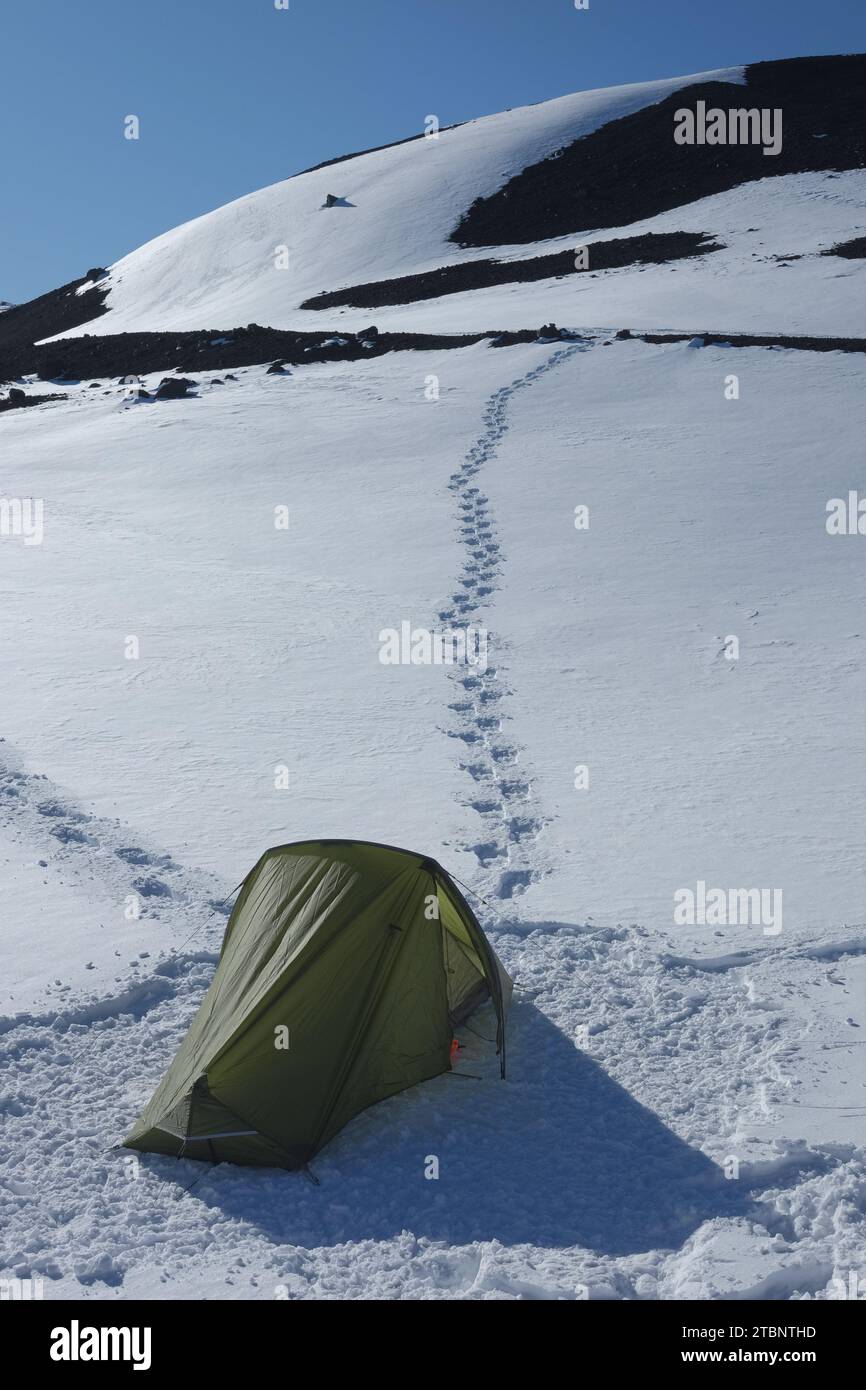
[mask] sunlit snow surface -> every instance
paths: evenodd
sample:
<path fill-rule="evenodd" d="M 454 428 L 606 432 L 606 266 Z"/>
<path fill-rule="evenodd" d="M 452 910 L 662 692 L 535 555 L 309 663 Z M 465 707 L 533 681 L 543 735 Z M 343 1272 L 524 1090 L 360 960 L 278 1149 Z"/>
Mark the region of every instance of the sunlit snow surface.
<path fill-rule="evenodd" d="M 370 322 L 370 311 L 350 311 L 338 316 L 298 310 L 306 298 L 343 285 L 395 277 L 462 260 L 496 255 L 496 247 L 464 252 L 448 238 L 475 197 L 491 195 L 517 173 L 600 126 L 659 101 L 696 80 L 686 77 L 585 92 L 471 121 L 439 132 L 438 138 L 414 140 L 315 170 L 260 190 L 168 232 L 118 261 L 109 271 L 108 313 L 70 334 L 232 327 L 254 322 L 279 328 L 327 328 L 334 318 L 359 328 Z M 498 305 L 482 298 L 476 314 L 468 305 L 445 302 L 440 315 L 456 331 L 523 326 L 526 310 L 538 313 L 537 286 L 516 306 L 509 306 L 510 291 L 506 289 L 502 315 L 490 314 Z M 439 328 L 439 301 L 408 310 L 414 329 Z M 700 76 L 731 82 L 732 95 L 740 99 L 743 70 L 735 67 Z M 351 206 L 323 207 L 328 195 L 344 193 Z M 383 322 L 406 317 L 406 309 L 375 313 Z M 531 244 L 517 249 L 518 256 L 531 256 L 538 249 Z M 543 249 L 557 249 L 557 243 L 543 242 Z"/>
<path fill-rule="evenodd" d="M 565 98 L 277 185 L 151 243 L 111 270 L 110 312 L 86 331 L 272 324 L 450 330 L 561 323 L 588 330 L 580 340 L 381 356 L 266 375 L 265 366 L 201 375 L 194 399 L 133 404 L 117 381 L 67 386 L 68 401 L 2 416 L 3 495 L 44 499 L 44 543 L 0 537 L 0 632 L 5 660 L 0 779 L 0 864 L 6 885 L 0 1043 L 0 1275 L 43 1276 L 47 1298 L 830 1298 L 863 1266 L 866 928 L 862 834 L 866 772 L 862 537 L 826 534 L 826 501 L 862 484 L 863 355 L 610 341 L 617 326 L 846 334 L 863 330 L 861 263 L 830 258 L 780 264 L 771 255 L 817 250 L 862 230 L 864 174 L 805 175 L 747 185 L 639 228 L 709 230 L 729 247 L 703 260 L 556 283 L 504 287 L 371 313 L 300 313 L 301 298 L 340 283 L 407 273 L 467 255 L 445 239 L 466 203 L 573 133 L 672 91 L 676 83 Z M 136 1156 L 112 1149 L 164 1073 L 214 972 L 229 894 L 267 845 L 313 836 L 357 836 L 430 852 L 481 896 L 479 916 L 518 985 L 509 1027 L 509 1079 L 500 1082 L 486 1012 L 464 1031 L 458 1069 L 360 1115 L 313 1162 L 317 1178 Z M 486 672 L 380 663 L 380 633 L 405 621 L 420 627 L 475 621 L 490 631 Z M 697 884 L 782 891 L 782 927 L 675 925 L 674 893 Z M 317 208 L 330 191 L 357 204 L 330 210 L 326 240 Z M 288 279 L 268 259 L 282 241 L 293 249 Z"/>

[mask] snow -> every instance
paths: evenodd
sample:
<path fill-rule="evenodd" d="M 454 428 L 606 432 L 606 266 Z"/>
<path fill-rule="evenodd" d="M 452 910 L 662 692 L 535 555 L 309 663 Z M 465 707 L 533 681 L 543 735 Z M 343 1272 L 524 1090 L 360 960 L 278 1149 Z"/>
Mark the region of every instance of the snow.
<path fill-rule="evenodd" d="M 825 535 L 824 500 L 842 487 L 860 422 L 863 366 L 858 356 L 617 343 L 598 337 L 574 344 L 468 349 L 299 368 L 287 379 L 248 368 L 235 384 L 178 402 L 129 406 L 121 386 L 4 420 L 9 489 L 46 497 L 45 544 L 2 546 L 3 649 L 18 653 L 20 676 L 6 704 L 4 758 L 19 794 L 5 798 L 0 843 L 21 897 L 3 1025 L 2 1269 L 46 1276 L 52 1297 L 535 1298 L 829 1297 L 862 1259 L 864 955 L 858 840 L 865 752 L 846 715 L 859 694 L 856 609 L 864 598 L 856 541 Z M 266 845 L 306 834 L 349 834 L 427 848 L 487 899 L 482 920 L 519 987 L 511 1025 L 509 1080 L 497 1082 L 485 1014 L 466 1032 L 460 1068 L 481 1080 L 442 1077 L 361 1115 L 316 1160 L 317 1188 L 298 1175 L 214 1169 L 111 1150 L 168 1063 L 212 973 L 225 916 L 217 907 Z M 451 605 L 490 624 L 491 665 L 478 675 L 378 663 L 381 628 L 432 622 Z M 713 877 L 785 888 L 785 929 L 673 927 L 675 887 Z M 171 893 L 144 895 L 138 921 L 123 919 L 128 894 L 151 879 Z M 744 638 L 739 667 L 721 665 L 720 637 L 737 628 Z M 741 400 L 723 400 L 723 376 L 740 371 Z M 590 764 L 590 791 L 572 789 L 574 763 Z M 589 531 L 574 530 L 574 506 L 591 505 Z M 273 768 L 290 767 L 290 791 L 273 790 Z M 53 838 L 54 823 L 83 830 L 84 841 Z M 439 1183 L 423 1179 L 426 1155 L 440 1157 Z M 138 663 L 122 656 L 127 634 L 141 637 Z M 272 526 L 278 504 L 290 506 L 288 533 Z M 440 400 L 424 399 L 429 376 L 439 376 Z"/>
<path fill-rule="evenodd" d="M 295 366 L 283 377 L 252 366 L 186 400 L 134 403 L 123 385 L 65 386 L 67 401 L 3 414 L 4 496 L 44 499 L 44 543 L 0 535 L 0 640 L 7 659 L 0 765 L 0 863 L 6 888 L 0 1040 L 0 1277 L 44 1277 L 47 1297 L 87 1299 L 836 1299 L 863 1270 L 866 1199 L 866 922 L 862 857 L 866 740 L 852 712 L 864 705 L 862 538 L 827 535 L 826 502 L 857 487 L 866 370 L 863 355 L 703 346 L 702 328 L 852 332 L 863 300 L 855 262 L 774 263 L 761 257 L 830 245 L 856 225 L 863 174 L 768 179 L 652 223 L 720 232 L 730 250 L 702 260 L 589 282 L 509 286 L 386 312 L 406 327 L 572 323 L 579 338 Z M 317 1187 L 300 1175 L 135 1155 L 115 1146 L 168 1065 L 214 973 L 230 893 L 267 845 L 313 836 L 363 837 L 428 851 L 469 886 L 484 926 L 517 985 L 509 1026 L 509 1078 L 499 1081 L 488 1009 L 462 1033 L 458 1069 L 362 1113 L 314 1160 Z M 112 269 L 111 313 L 89 331 L 274 322 L 312 289 L 437 264 L 456 208 L 575 131 L 672 89 L 661 84 L 562 99 L 289 181 L 169 234 Z M 418 627 L 482 624 L 489 633 L 486 669 L 382 665 L 381 632 L 407 621 Z M 783 891 L 783 926 L 676 924 L 675 893 L 696 883 Z M 278 302 L 262 251 L 295 233 L 320 259 Z M 308 230 L 299 212 L 341 189 L 356 205 L 320 215 L 369 219 L 350 246 Z M 691 327 L 693 341 L 659 346 L 611 337 L 626 316 L 630 326 Z"/>
<path fill-rule="evenodd" d="M 7 494 L 45 497 L 45 542 L 34 548 L 8 538 L 0 552 L 5 582 L 26 589 L 29 609 L 3 609 L 3 639 L 18 653 L 23 675 L 6 709 L 5 738 L 88 806 L 85 815 L 121 819 L 154 837 L 158 848 L 204 870 L 228 873 L 224 893 L 239 881 L 266 845 L 304 837 L 313 818 L 320 834 L 355 835 L 387 842 L 425 842 L 430 828 L 417 786 L 447 805 L 452 759 L 438 733 L 440 670 L 411 667 L 411 687 L 378 661 L 380 628 L 428 619 L 454 552 L 447 493 L 431 502 L 425 457 L 410 447 L 425 371 L 410 357 L 395 371 L 298 369 L 291 377 L 268 376 L 260 369 L 190 400 L 129 407 L 123 387 L 106 397 L 80 390 L 64 411 L 41 412 L 37 431 L 21 416 L 9 418 Z M 460 447 L 460 425 L 482 387 L 465 389 L 439 444 Z M 393 437 L 383 442 L 375 427 L 382 410 L 392 415 Z M 305 419 L 303 444 L 287 440 L 287 420 Z M 391 795 L 382 797 L 383 755 L 393 762 Z M 275 508 L 289 507 L 289 531 L 275 529 Z M 315 737 L 302 737 L 308 710 L 318 710 Z M 128 636 L 139 638 L 140 659 L 125 659 Z M 288 767 L 289 790 L 275 789 L 276 768 Z M 214 818 L 200 818 L 193 808 L 205 796 Z M 334 392 L 333 407 L 321 413 L 323 387 Z M 426 358 L 425 370 L 442 371 L 442 356 Z M 353 673 L 349 684 L 332 676 L 338 668 Z M 33 729 L 33 703 L 46 714 Z M 439 533 L 439 546 L 426 547 L 424 537 Z M 166 905 L 150 904 L 163 920 Z M 368 487 L 374 469 L 381 487 Z"/>
<path fill-rule="evenodd" d="M 307 297 L 342 285 L 404 275 L 448 263 L 496 254 L 487 249 L 466 253 L 447 238 L 475 197 L 491 195 L 518 172 L 606 122 L 630 114 L 698 80 L 694 75 L 580 93 L 475 120 L 440 132 L 437 139 L 422 138 L 303 174 L 249 195 L 168 232 L 123 258 L 109 269 L 108 313 L 65 336 L 165 329 L 229 328 L 254 322 L 279 328 L 328 327 L 333 316 L 297 309 Z M 327 195 L 337 188 L 350 190 L 352 207 L 321 208 Z M 698 75 L 701 79 L 743 83 L 742 67 Z M 497 319 L 479 324 L 482 329 L 513 326 Z M 371 316 L 362 312 L 356 326 L 365 327 Z"/>
<path fill-rule="evenodd" d="M 374 319 L 380 330 L 451 333 L 528 328 L 547 321 L 653 330 L 858 335 L 862 330 L 866 263 L 819 254 L 864 232 L 866 170 L 768 177 L 619 228 L 580 230 L 573 236 L 513 246 L 462 249 L 447 238 L 475 196 L 488 196 L 522 168 L 611 119 L 628 114 L 697 79 L 686 78 L 584 93 L 474 121 L 451 130 L 288 179 L 169 232 L 117 262 L 108 273 L 108 312 L 66 336 L 162 329 L 228 328 L 253 322 L 284 329 L 361 331 Z M 367 309 L 302 310 L 299 305 L 322 291 L 413 274 L 476 259 L 523 260 L 585 244 L 591 249 L 589 271 L 562 279 L 490 287 L 410 304 Z M 705 232 L 725 248 L 694 260 L 592 272 L 592 242 L 673 230 Z M 321 209 L 325 194 L 335 182 L 354 191 L 352 208 Z M 742 68 L 700 75 L 740 84 Z"/>
<path fill-rule="evenodd" d="M 849 427 L 863 427 L 861 356 L 619 342 L 573 355 L 509 404 L 509 422 L 485 488 L 508 562 L 488 620 L 508 637 L 507 667 L 517 695 L 509 701 L 506 738 L 534 751 L 535 788 L 550 822 L 543 839 L 550 856 L 542 910 L 567 914 L 579 897 L 598 921 L 672 921 L 672 891 L 698 882 L 784 887 L 783 933 L 824 923 L 862 921 L 866 882 L 858 832 L 866 812 L 866 743 L 850 727 L 849 712 L 865 699 L 862 564 L 856 541 L 826 534 L 826 501 L 840 495 L 854 453 Z M 575 765 L 590 767 L 589 791 L 574 790 Z M 740 400 L 725 399 L 725 378 L 738 373 Z M 574 507 L 590 508 L 589 530 L 575 530 Z M 725 640 L 739 638 L 739 660 L 726 659 Z M 808 402 L 808 426 L 795 402 Z"/>
<path fill-rule="evenodd" d="M 412 324 L 420 332 L 464 332 L 535 327 L 552 318 L 558 323 L 652 331 L 696 331 L 809 334 L 858 337 L 863 331 L 863 305 L 866 298 L 866 262 L 823 256 L 819 253 L 863 232 L 866 221 L 866 170 L 842 173 L 823 172 L 767 178 L 618 229 L 587 230 L 576 236 L 484 253 L 506 260 L 518 260 L 585 244 L 589 247 L 589 271 L 561 279 L 491 287 L 409 305 L 320 311 L 294 316 L 289 327 L 339 325 L 360 331 L 373 313 L 381 332 Z M 670 231 L 706 231 L 726 248 L 700 258 L 592 272 L 592 242 Z M 792 255 L 803 258 L 785 262 L 775 258 Z"/>

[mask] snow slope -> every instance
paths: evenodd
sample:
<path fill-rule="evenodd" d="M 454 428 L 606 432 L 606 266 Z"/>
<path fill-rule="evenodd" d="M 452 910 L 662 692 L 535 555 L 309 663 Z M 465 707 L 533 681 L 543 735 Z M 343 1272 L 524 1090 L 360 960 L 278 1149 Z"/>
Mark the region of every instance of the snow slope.
<path fill-rule="evenodd" d="M 670 921 L 673 888 L 702 880 L 785 886 L 783 932 L 864 920 L 866 874 L 859 848 L 866 811 L 866 737 L 846 713 L 866 703 L 861 556 L 856 538 L 827 535 L 826 500 L 846 493 L 855 452 L 850 431 L 865 426 L 863 356 L 617 342 L 606 348 L 573 352 L 559 368 L 514 397 L 484 487 L 509 564 L 486 619 L 509 638 L 507 663 L 516 694 L 509 702 L 505 738 L 533 750 L 534 786 L 551 822 L 531 859 L 550 857 L 541 910 L 557 916 L 571 911 L 578 886 L 596 921 Z M 588 791 L 574 789 L 574 765 L 589 765 Z M 574 506 L 590 508 L 589 529 L 574 530 Z M 724 384 L 732 371 L 738 375 L 740 399 L 727 400 Z M 725 657 L 728 636 L 739 640 L 739 659 Z"/>
<path fill-rule="evenodd" d="M 408 327 L 432 333 L 532 328 L 546 322 L 652 331 L 783 333 L 832 336 L 859 335 L 863 332 L 866 279 L 866 262 L 820 254 L 866 229 L 866 170 L 837 173 L 816 172 L 763 179 L 621 228 L 563 238 L 492 252 L 505 260 L 563 250 L 585 242 L 591 267 L 593 241 L 675 231 L 708 232 L 725 248 L 699 258 L 583 273 L 558 279 L 485 288 L 406 305 L 377 307 L 374 311 L 346 308 L 294 315 L 288 327 L 334 326 L 359 331 L 374 317 L 380 330 Z M 99 332 L 100 319 L 90 329 Z"/>
<path fill-rule="evenodd" d="M 253 322 L 284 329 L 362 330 L 373 319 L 383 329 L 453 333 L 536 327 L 551 318 L 586 326 L 843 335 L 860 333 L 866 289 L 864 262 L 821 254 L 866 231 L 866 173 L 861 169 L 799 173 L 765 177 L 616 228 L 586 228 L 572 236 L 514 245 L 461 248 L 448 238 L 475 198 L 489 196 L 527 167 L 608 123 L 642 109 L 699 80 L 730 83 L 733 102 L 745 77 L 739 68 L 663 81 L 582 93 L 485 118 L 305 173 L 250 195 L 158 237 L 113 265 L 108 276 L 107 313 L 64 335 L 238 327 Z M 401 277 L 482 259 L 517 261 L 588 245 L 591 268 L 582 274 L 533 283 L 508 284 L 411 303 L 369 309 L 335 308 L 317 310 L 300 306 L 323 291 Z M 592 246 L 596 242 L 675 230 L 705 232 L 723 248 L 695 259 L 593 271 Z M 344 205 L 322 207 L 329 192 L 341 195 Z"/>
<path fill-rule="evenodd" d="M 304 370 L 291 377 L 266 376 L 257 368 L 195 400 L 128 407 L 123 387 L 106 397 L 82 391 L 64 409 L 4 419 L 8 494 L 45 497 L 45 543 L 38 548 L 8 539 L 0 551 L 5 592 L 27 593 L 27 609 L 4 603 L 0 627 L 18 661 L 19 679 L 5 706 L 5 737 L 103 818 L 120 817 L 190 864 L 229 876 L 223 894 L 239 881 L 267 844 L 303 837 L 313 817 L 321 834 L 352 835 L 363 822 L 367 839 L 425 842 L 430 824 L 418 787 L 446 806 L 452 759 L 437 731 L 443 717 L 440 670 L 414 667 L 410 688 L 378 661 L 380 628 L 428 619 L 444 578 L 456 564 L 446 491 L 436 502 L 428 494 L 429 458 L 410 448 L 427 371 L 447 371 L 443 356 L 407 357 L 379 371 Z M 457 451 L 483 400 L 484 380 L 443 392 L 442 457 Z M 148 936 L 163 945 L 160 923 L 174 931 L 169 899 L 155 893 L 147 903 Z M 48 835 L 86 823 L 51 814 L 35 818 Z M 298 732 L 313 707 L 318 721 L 309 741 Z M 275 529 L 275 508 L 289 507 L 289 530 Z M 125 658 L 127 636 L 139 638 L 140 658 Z M 274 789 L 277 768 L 288 768 L 289 790 Z M 108 940 L 101 968 L 114 968 L 113 940 Z M 123 868 L 128 885 L 142 872 L 134 864 Z M 33 707 L 46 713 L 37 733 L 32 726 Z M 390 422 L 390 440 L 377 429 L 384 412 Z M 57 922 L 66 943 L 76 926 Z M 119 836 L 117 850 L 141 842 Z"/>
<path fill-rule="evenodd" d="M 23 897 L 0 1040 L 3 1108 L 0 1271 L 45 1278 L 48 1296 L 266 1298 L 832 1298 L 862 1262 L 866 1190 L 862 874 L 858 857 L 865 747 L 847 715 L 861 690 L 856 614 L 866 596 L 856 540 L 825 535 L 824 498 L 846 488 L 863 414 L 860 356 L 615 343 L 598 336 L 581 342 L 397 356 L 270 377 L 256 367 L 187 401 L 131 406 L 118 385 L 3 420 L 13 488 L 46 495 L 44 545 L 2 544 L 3 646 L 20 657 L 16 683 L 6 687 L 2 843 L 13 886 L 28 882 L 43 859 L 44 896 Z M 166 1067 L 211 976 L 225 919 L 217 904 L 268 843 L 312 833 L 360 835 L 427 847 L 486 899 L 482 920 L 519 986 L 510 1029 L 511 1077 L 497 1082 L 486 1014 L 465 1031 L 459 1068 L 481 1080 L 438 1079 L 359 1116 L 316 1161 L 319 1188 L 300 1177 L 131 1156 L 111 1149 Z M 491 663 L 482 674 L 379 664 L 379 629 L 454 614 L 490 625 Z M 782 886 L 787 914 L 778 938 L 754 928 L 675 928 L 672 893 L 695 878 Z M 159 885 L 129 922 L 123 908 L 143 876 Z M 740 665 L 722 664 L 719 638 L 742 633 Z M 741 400 L 724 402 L 723 378 L 740 372 Z M 575 763 L 590 764 L 590 792 L 573 790 Z M 274 532 L 273 507 L 290 506 L 290 531 Z M 590 530 L 573 529 L 577 503 L 591 505 Z M 273 791 L 273 769 L 285 761 L 291 788 Z M 142 639 L 137 663 L 122 657 L 128 633 Z M 440 1157 L 440 1182 L 423 1179 L 428 1154 Z"/>
<path fill-rule="evenodd" d="M 327 326 L 316 313 L 299 311 L 298 306 L 313 294 L 345 284 L 409 274 L 438 265 L 493 253 L 463 251 L 447 239 L 474 198 L 491 194 L 521 170 L 604 124 L 658 101 L 697 79 L 685 77 L 585 92 L 475 120 L 440 132 L 437 139 L 424 138 L 370 153 L 295 177 L 247 196 L 157 238 L 110 267 L 107 314 L 65 336 L 165 329 L 228 328 L 254 322 L 281 328 Z M 742 83 L 741 67 L 699 75 L 736 84 Z M 351 206 L 321 207 L 329 193 L 344 196 Z M 278 248 L 288 248 L 288 268 L 278 268 Z M 483 329 L 513 326 L 497 320 L 480 324 Z"/>

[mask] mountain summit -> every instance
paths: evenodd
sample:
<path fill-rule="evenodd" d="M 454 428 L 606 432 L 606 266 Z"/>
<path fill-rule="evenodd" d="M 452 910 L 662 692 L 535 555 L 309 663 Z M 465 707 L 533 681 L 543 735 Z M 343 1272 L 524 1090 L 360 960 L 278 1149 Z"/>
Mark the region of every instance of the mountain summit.
<path fill-rule="evenodd" d="M 54 325 L 47 303 L 37 322 L 42 337 L 237 328 L 252 323 L 279 330 L 362 329 L 375 310 L 378 325 L 394 331 L 457 333 L 526 329 L 549 319 L 588 323 L 626 322 L 630 327 L 823 333 L 860 330 L 850 277 L 861 283 L 862 261 L 841 268 L 826 254 L 862 232 L 866 151 L 860 98 L 866 83 L 866 58 L 861 55 L 787 60 L 580 93 L 424 134 L 306 171 L 168 231 L 115 263 L 102 279 L 65 286 L 62 319 Z M 779 144 L 770 157 L 760 137 L 761 113 L 779 112 Z M 682 112 L 705 115 L 694 144 L 681 139 Z M 713 119 L 731 113 L 736 140 Z"/>

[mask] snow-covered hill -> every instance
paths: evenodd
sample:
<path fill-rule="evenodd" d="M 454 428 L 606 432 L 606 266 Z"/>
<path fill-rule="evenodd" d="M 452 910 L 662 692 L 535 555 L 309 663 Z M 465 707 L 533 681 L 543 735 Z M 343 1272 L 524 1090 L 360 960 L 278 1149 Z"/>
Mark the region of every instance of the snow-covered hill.
<path fill-rule="evenodd" d="M 589 269 L 563 278 L 562 266 L 546 280 L 414 300 L 410 286 L 405 303 L 377 303 L 375 317 L 383 328 L 447 333 L 529 328 L 552 316 L 585 324 L 622 324 L 630 328 L 852 334 L 862 330 L 863 260 L 842 262 L 822 253 L 865 230 L 866 177 L 851 128 L 852 83 L 862 83 L 866 65 L 851 70 L 843 59 L 825 59 L 801 74 L 796 63 L 759 65 L 583 93 L 477 120 L 317 169 L 249 195 L 159 237 L 110 267 L 105 315 L 73 329 L 74 334 L 234 327 L 253 322 L 284 329 L 361 328 L 370 321 L 370 308 L 309 308 L 316 296 L 496 259 L 518 267 L 542 255 L 588 245 Z M 741 159 L 742 173 L 699 178 L 690 163 L 667 198 L 653 198 L 652 189 L 689 150 L 673 144 L 673 114 L 680 101 L 694 104 L 700 94 L 731 108 L 785 100 L 785 136 L 780 157 Z M 594 270 L 594 247 L 623 237 L 685 231 L 706 232 L 722 249 L 693 260 L 636 263 L 621 269 Z M 572 163 L 602 137 L 610 144 L 589 168 L 570 168 L 553 195 L 545 186 L 537 196 L 556 200 L 532 222 L 535 232 L 547 221 L 555 235 L 538 237 L 512 224 L 504 194 L 519 204 L 522 171 L 544 170 L 557 153 Z M 555 203 L 568 203 L 571 184 L 600 178 L 596 163 L 622 171 L 608 192 L 617 209 L 629 209 L 622 222 L 584 222 L 580 200 L 567 215 Z M 486 217 L 493 240 L 460 245 L 461 222 L 476 204 L 498 199 L 499 211 Z M 644 140 L 651 150 L 632 171 L 628 163 Z M 600 217 L 598 194 L 586 198 L 587 214 Z M 719 165 L 720 150 L 703 151 L 705 164 Z M 781 88 L 765 88 L 768 68 Z"/>
<path fill-rule="evenodd" d="M 290 372 L 198 370 L 186 399 L 153 399 L 174 358 L 132 386 L 104 376 L 18 390 L 66 398 L 0 414 L 5 499 L 40 499 L 40 544 L 7 517 L 0 541 L 0 639 L 6 656 L 0 753 L 0 869 L 6 887 L 0 1032 L 0 1275 L 44 1277 L 47 1295 L 89 1298 L 835 1298 L 864 1267 L 866 939 L 862 853 L 866 740 L 853 714 L 864 701 L 862 536 L 827 533 L 827 502 L 860 487 L 866 365 L 863 352 L 616 339 L 617 327 L 854 335 L 863 325 L 863 258 L 818 253 L 863 234 L 866 193 L 863 168 L 807 168 L 688 198 L 596 235 L 705 232 L 725 248 L 692 258 L 478 288 L 370 308 L 300 308 L 311 295 L 488 258 L 498 250 L 449 239 L 467 211 L 558 149 L 661 104 L 698 78 L 563 97 L 332 165 L 263 191 L 166 235 L 110 268 L 106 313 L 73 331 L 101 335 L 263 324 L 445 332 L 565 324 L 570 330 L 334 361 L 298 360 Z M 144 1158 L 112 1149 L 170 1061 L 214 971 L 230 892 L 267 845 L 316 835 L 367 838 L 427 850 L 469 885 L 485 927 L 518 985 L 510 1025 L 510 1078 L 498 1082 L 485 1014 L 461 1037 L 463 1082 L 444 1076 L 360 1115 L 316 1160 L 317 1188 L 300 1176 Z M 490 636 L 486 670 L 381 663 L 381 632 L 401 626 L 481 625 Z M 700 884 L 783 895 L 766 923 L 678 923 L 675 896 Z M 517 260 L 574 244 L 560 236 L 497 248 Z M 739 104 L 747 70 L 701 75 Z M 50 296 L 17 322 L 36 325 L 55 309 Z M 428 1154 L 440 1157 L 440 1181 L 424 1181 Z"/>
<path fill-rule="evenodd" d="M 164 234 L 111 267 L 107 315 L 77 331 L 102 333 L 241 325 L 252 321 L 283 328 L 309 326 L 310 315 L 299 312 L 300 303 L 318 292 L 361 281 L 405 275 L 466 256 L 448 238 L 475 198 L 494 192 L 518 172 L 601 125 L 669 95 L 694 79 L 684 78 L 583 93 L 481 119 L 319 169 L 268 187 Z M 740 68 L 713 75 L 736 84 L 742 80 Z M 329 193 L 344 200 L 332 208 L 325 207 Z M 488 321 L 483 328 L 510 326 Z"/>

